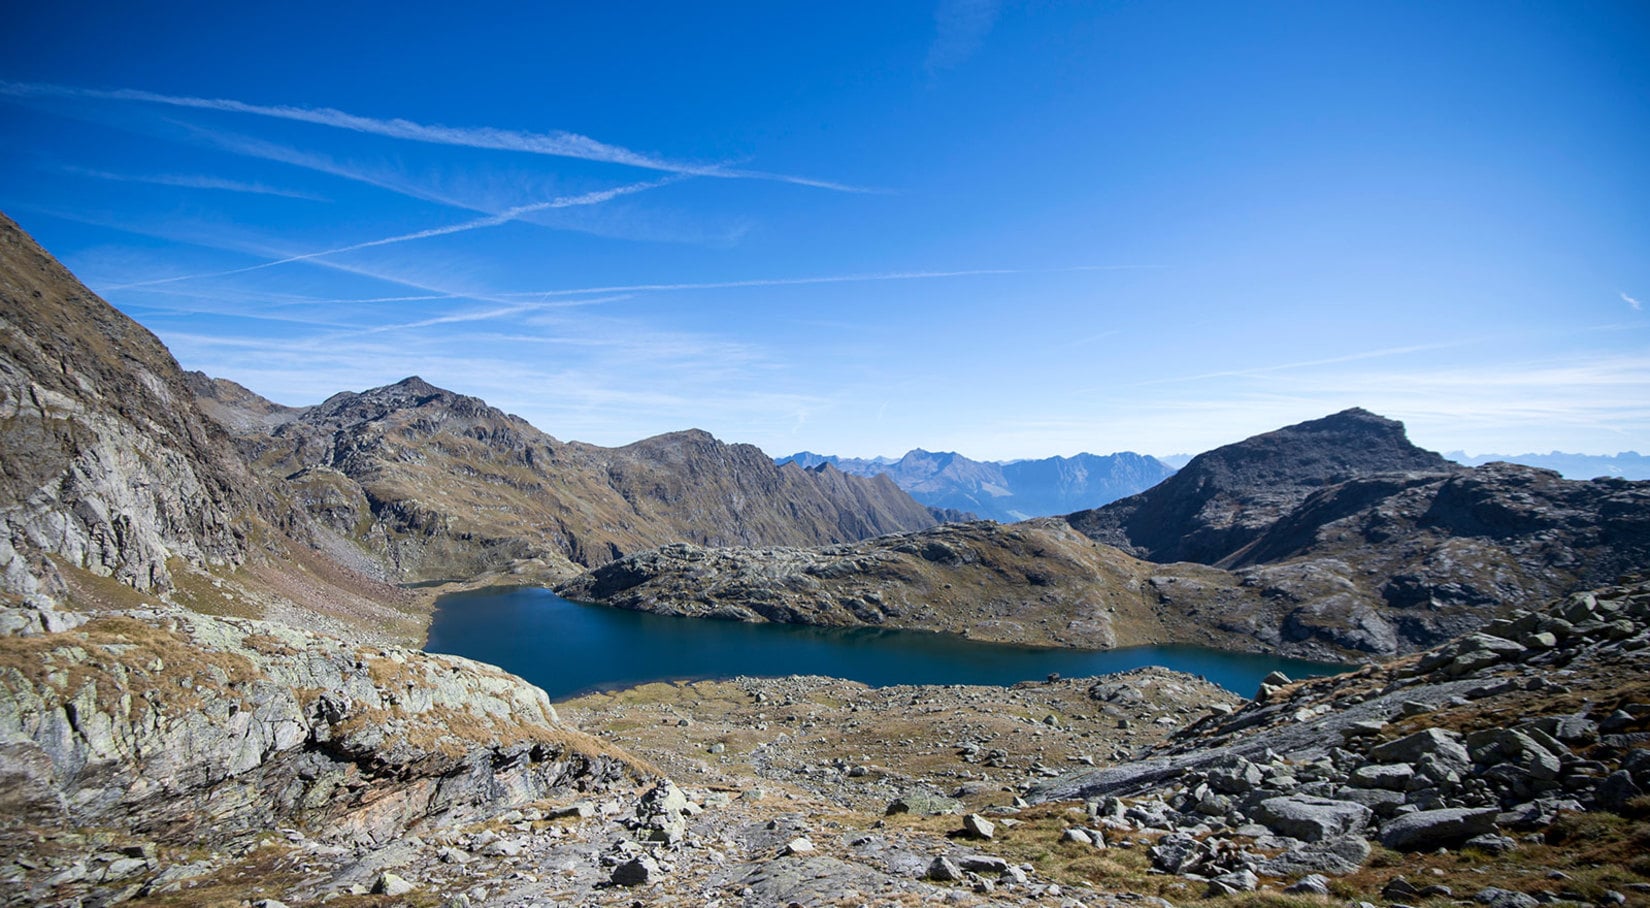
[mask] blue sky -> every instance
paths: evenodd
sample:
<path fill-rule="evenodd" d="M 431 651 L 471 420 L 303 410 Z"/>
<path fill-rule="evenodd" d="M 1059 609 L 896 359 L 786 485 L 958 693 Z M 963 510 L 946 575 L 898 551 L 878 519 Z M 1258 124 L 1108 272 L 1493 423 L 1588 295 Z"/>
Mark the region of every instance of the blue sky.
<path fill-rule="evenodd" d="M 233 379 L 281 403 L 302 404 L 416 375 L 520 414 L 557 437 L 614 445 L 690 425 L 782 455 L 800 449 L 865 456 L 923 447 L 995 459 L 1095 451 L 1193 452 L 1356 404 L 1405 421 L 1418 444 L 1474 452 L 1650 450 L 1650 143 L 1650 5 L 1640 3 L 1080 3 L 943 0 L 937 4 L 539 4 L 278 4 L 36 4 L 13 11 L 0 39 L 0 205 L 103 296 L 161 336 L 185 367 Z"/>

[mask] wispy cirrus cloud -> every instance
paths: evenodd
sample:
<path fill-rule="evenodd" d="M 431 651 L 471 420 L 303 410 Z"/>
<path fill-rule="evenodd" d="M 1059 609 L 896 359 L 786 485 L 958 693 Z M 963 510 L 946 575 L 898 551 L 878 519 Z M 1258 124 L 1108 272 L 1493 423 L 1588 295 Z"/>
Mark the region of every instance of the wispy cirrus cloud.
<path fill-rule="evenodd" d="M 506 296 L 543 297 L 605 293 L 628 293 L 747 288 L 824 284 L 924 280 L 979 276 L 1075 273 L 1075 272 L 1153 269 L 1159 266 L 1111 265 L 1098 265 L 1043 269 L 975 269 L 944 271 L 917 271 L 752 279 L 709 282 L 667 283 L 605 286 L 513 292 Z"/>
<path fill-rule="evenodd" d="M 449 207 L 477 211 L 482 209 L 464 200 L 434 191 L 428 187 L 385 170 L 375 170 L 338 161 L 325 155 L 293 148 L 276 143 L 184 124 L 191 133 L 210 144 L 230 153 L 281 163 L 373 187 L 400 195 Z"/>
<path fill-rule="evenodd" d="M 125 174 L 67 165 L 54 168 L 61 172 L 72 175 L 117 182 L 137 183 L 193 189 L 218 190 L 250 194 L 258 194 L 313 201 L 326 202 L 330 200 L 323 196 L 301 191 L 204 175 L 186 174 Z"/>
<path fill-rule="evenodd" d="M 1623 301 L 1627 302 L 1633 310 L 1638 311 L 1642 310 L 1642 305 L 1640 301 L 1632 296 L 1623 291 L 1619 294 Z"/>
<path fill-rule="evenodd" d="M 563 131 L 536 133 L 493 127 L 453 127 L 415 122 L 400 118 L 383 119 L 352 114 L 332 108 L 314 108 L 286 105 L 260 105 L 232 99 L 215 99 L 170 95 L 136 89 L 93 89 L 50 84 L 0 81 L 0 95 L 24 98 L 62 98 L 146 103 L 191 109 L 236 113 L 305 123 L 414 142 L 562 157 L 620 165 L 687 176 L 764 180 L 842 192 L 871 192 L 875 190 L 820 179 L 713 164 L 679 162 L 602 142 L 587 136 Z"/>
<path fill-rule="evenodd" d="M 681 177 L 668 177 L 664 179 L 593 191 L 511 208 L 499 213 L 459 223 L 335 247 L 323 250 L 286 256 L 244 267 L 204 273 L 181 275 L 111 286 L 103 289 L 114 291 L 241 274 L 293 263 L 309 261 L 366 249 L 450 235 L 500 225 L 520 219 L 535 212 L 600 203 L 619 197 L 659 187 L 675 181 Z"/>

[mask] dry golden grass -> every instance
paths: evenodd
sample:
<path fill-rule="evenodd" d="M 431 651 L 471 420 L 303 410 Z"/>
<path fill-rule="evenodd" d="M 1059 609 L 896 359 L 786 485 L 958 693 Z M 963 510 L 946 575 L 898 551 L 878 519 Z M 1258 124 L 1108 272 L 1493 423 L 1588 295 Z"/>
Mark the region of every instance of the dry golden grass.
<path fill-rule="evenodd" d="M 109 611 L 157 607 L 163 604 L 155 596 L 137 590 L 111 577 L 105 577 L 71 564 L 60 556 L 52 555 L 51 560 L 68 587 L 67 604 L 72 608 L 87 611 Z"/>
<path fill-rule="evenodd" d="M 122 696 L 130 693 L 136 703 L 174 710 L 199 708 L 205 690 L 213 697 L 221 697 L 263 674 L 246 658 L 233 654 L 204 650 L 177 633 L 121 615 L 95 618 L 76 630 L 47 636 L 0 638 L 0 670 L 16 671 L 37 690 L 53 690 L 64 699 L 71 699 L 88 684 L 95 685 L 100 708 L 108 712 L 116 709 Z M 126 677 L 117 680 L 117 667 Z"/>

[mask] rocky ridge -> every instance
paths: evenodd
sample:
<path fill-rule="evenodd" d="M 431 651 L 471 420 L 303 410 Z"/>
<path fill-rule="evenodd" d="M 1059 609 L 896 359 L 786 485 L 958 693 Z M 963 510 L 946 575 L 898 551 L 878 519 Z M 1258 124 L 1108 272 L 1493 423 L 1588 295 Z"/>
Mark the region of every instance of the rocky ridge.
<path fill-rule="evenodd" d="M 1217 564 L 1249 544 L 1318 489 L 1364 476 L 1411 473 L 1447 474 L 1464 469 L 1407 441 L 1402 423 L 1355 408 L 1320 419 L 1285 427 L 1198 455 L 1174 475 L 1150 489 L 1095 510 L 1072 513 L 1067 519 L 1085 535 L 1148 560 L 1164 563 L 1182 561 Z"/>
<path fill-rule="evenodd" d="M 140 590 L 168 590 L 173 581 L 167 560 L 177 556 L 202 565 L 236 566 L 248 558 L 246 472 L 225 435 L 189 405 L 192 397 L 168 351 L 156 337 L 98 300 L 8 218 L 0 216 L 0 451 L 0 593 L 13 597 L 62 594 L 64 584 L 50 555 Z"/>
<path fill-rule="evenodd" d="M 1159 567 L 1090 541 L 1059 520 L 1039 520 L 1005 526 L 987 522 L 948 525 L 846 545 L 822 548 L 714 549 L 678 544 L 617 559 L 555 588 L 566 598 L 665 614 L 834 626 L 866 625 L 937 630 L 989 641 L 1103 648 L 1157 642 L 1197 642 L 1241 647 L 1243 638 L 1174 619 L 1174 609 L 1186 603 L 1158 593 L 1162 589 L 1210 594 L 1214 590 L 1259 603 L 1259 596 L 1245 590 L 1224 572 L 1195 565 Z"/>
<path fill-rule="evenodd" d="M 227 382 L 196 379 L 203 406 L 231 431 L 258 472 L 321 530 L 313 542 L 327 550 L 353 549 L 386 577 L 405 582 L 463 578 L 501 569 L 543 578 L 563 577 L 631 551 L 680 540 L 705 545 L 810 545 L 842 542 L 931 526 L 938 518 L 884 478 L 855 477 L 836 470 L 777 466 L 754 446 L 722 443 L 701 430 L 671 433 L 617 448 L 561 441 L 477 399 L 432 386 L 416 376 L 386 387 L 338 394 L 311 408 L 283 408 Z"/>

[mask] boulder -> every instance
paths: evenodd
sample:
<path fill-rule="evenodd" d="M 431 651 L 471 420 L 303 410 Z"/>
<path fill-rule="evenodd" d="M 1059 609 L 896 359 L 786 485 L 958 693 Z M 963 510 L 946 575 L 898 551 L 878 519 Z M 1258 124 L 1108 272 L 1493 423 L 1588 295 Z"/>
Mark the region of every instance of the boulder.
<path fill-rule="evenodd" d="M 1327 879 L 1320 874 L 1310 874 L 1281 890 L 1286 894 L 1310 895 L 1319 896 L 1328 896 L 1330 892 Z"/>
<path fill-rule="evenodd" d="M 963 879 L 963 871 L 957 864 L 944 855 L 934 857 L 927 870 L 926 874 L 929 879 L 942 882 L 955 882 Z"/>
<path fill-rule="evenodd" d="M 1458 734 L 1438 728 L 1430 728 L 1371 748 L 1366 754 L 1373 763 L 1419 763 L 1423 757 L 1430 755 L 1445 762 L 1465 767 L 1470 764 L 1470 757 Z"/>
<path fill-rule="evenodd" d="M 1149 849 L 1148 854 L 1154 869 L 1171 874 L 1178 874 L 1195 864 L 1203 855 L 1202 847 L 1193 837 L 1184 833 L 1172 833 L 1161 838 L 1158 843 Z"/>
<path fill-rule="evenodd" d="M 1491 833 L 1472 837 L 1465 842 L 1463 847 L 1475 849 L 1490 855 L 1500 855 L 1517 848 L 1516 840 L 1508 836 Z"/>
<path fill-rule="evenodd" d="M 1359 835 L 1348 835 L 1302 845 L 1262 862 L 1258 869 L 1265 875 L 1275 877 L 1288 877 L 1303 873 L 1341 875 L 1356 872 L 1368 858 L 1371 850 L 1369 842 Z"/>
<path fill-rule="evenodd" d="M 1638 787 L 1629 771 L 1624 768 L 1610 774 L 1598 784 L 1595 795 L 1599 805 L 1612 812 L 1621 813 L 1626 811 L 1630 800 L 1641 796 L 1644 792 Z"/>
<path fill-rule="evenodd" d="M 1253 892 L 1258 888 L 1259 880 L 1255 873 L 1246 869 L 1220 875 L 1209 881 L 1207 892 L 1207 896 L 1212 897 L 1234 894 L 1240 892 Z"/>
<path fill-rule="evenodd" d="M 413 883 L 393 873 L 387 871 L 380 874 L 372 888 L 372 893 L 389 896 L 401 896 L 412 892 L 416 887 Z"/>
<path fill-rule="evenodd" d="M 995 832 L 995 824 L 978 814 L 970 813 L 964 819 L 964 828 L 969 836 L 980 839 L 992 839 Z"/>
<path fill-rule="evenodd" d="M 788 842 L 781 850 L 781 854 L 786 856 L 808 854 L 815 851 L 815 846 L 807 837 L 798 837 Z"/>
<path fill-rule="evenodd" d="M 1492 832 L 1499 812 L 1493 809 L 1444 808 L 1419 811 L 1397 817 L 1383 824 L 1380 836 L 1381 844 L 1394 850 L 1405 851 L 1423 850 L 1458 845 L 1470 838 Z"/>
<path fill-rule="evenodd" d="M 1314 842 L 1358 832 L 1367 827 L 1373 812 L 1362 804 L 1320 797 L 1293 795 L 1262 800 L 1253 813 L 1253 818 L 1279 834 L 1306 841 Z"/>
<path fill-rule="evenodd" d="M 1358 767 L 1349 776 L 1348 783 L 1354 787 L 1398 791 L 1403 791 L 1407 789 L 1415 773 L 1414 767 L 1406 763 L 1371 763 Z"/>
<path fill-rule="evenodd" d="M 1524 893 L 1493 887 L 1487 887 L 1474 895 L 1474 901 L 1492 908 L 1536 908 L 1540 904 L 1537 899 Z"/>
<path fill-rule="evenodd" d="M 615 886 L 634 887 L 656 881 L 661 875 L 661 868 L 651 856 L 640 855 L 615 867 L 610 877 L 610 882 Z"/>

